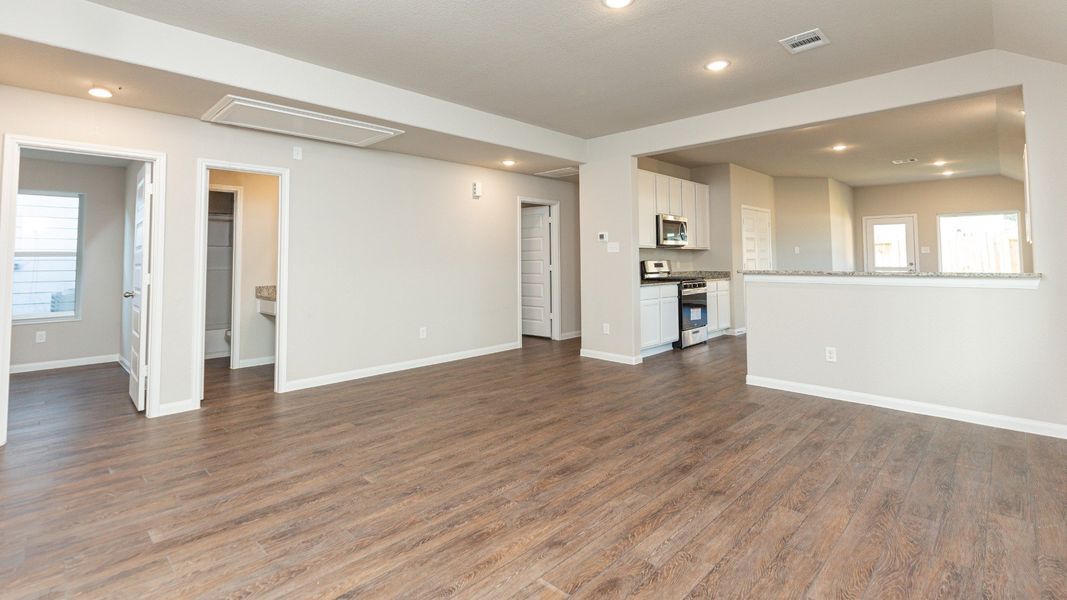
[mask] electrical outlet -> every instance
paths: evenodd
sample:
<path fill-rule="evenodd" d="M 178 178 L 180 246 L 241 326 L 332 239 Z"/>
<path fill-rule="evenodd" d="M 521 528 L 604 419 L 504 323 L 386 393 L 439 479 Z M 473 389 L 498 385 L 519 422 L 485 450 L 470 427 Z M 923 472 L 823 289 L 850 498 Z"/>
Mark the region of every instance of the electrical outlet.
<path fill-rule="evenodd" d="M 799 255 L 801 253 L 801 249 L 800 246 L 795 246 L 794 249 L 794 253 L 795 255 Z"/>
<path fill-rule="evenodd" d="M 46 342 L 47 336 L 46 331 L 37 331 L 35 335 L 35 343 L 42 343 Z"/>
<path fill-rule="evenodd" d="M 428 328 L 425 326 L 419 328 L 419 338 L 422 339 L 426 339 L 428 336 Z"/>
<path fill-rule="evenodd" d="M 302 147 L 298 146 L 293 146 L 292 151 L 292 155 L 293 159 L 298 160 L 302 160 Z"/>
<path fill-rule="evenodd" d="M 608 323 L 603 323 L 602 326 L 602 330 L 603 334 L 608 335 L 610 335 L 611 331 L 610 330 L 610 324 Z"/>
<path fill-rule="evenodd" d="M 836 347 L 827 346 L 825 349 L 825 361 L 832 363 L 837 363 L 837 351 Z"/>

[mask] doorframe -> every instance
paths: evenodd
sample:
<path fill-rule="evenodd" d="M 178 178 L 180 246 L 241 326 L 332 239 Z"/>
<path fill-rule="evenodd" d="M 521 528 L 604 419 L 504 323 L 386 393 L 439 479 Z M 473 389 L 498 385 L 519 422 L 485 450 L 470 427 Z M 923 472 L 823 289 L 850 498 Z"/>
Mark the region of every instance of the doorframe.
<path fill-rule="evenodd" d="M 209 191 L 229 192 L 234 194 L 234 202 L 232 224 L 231 284 L 231 336 L 230 369 L 240 368 L 239 344 L 239 328 L 234 325 L 240 322 L 240 306 L 241 294 L 238 284 L 240 280 L 241 251 L 240 249 L 241 235 L 243 187 L 219 184 L 213 184 L 209 184 Z"/>
<path fill-rule="evenodd" d="M 193 348 L 194 352 L 193 387 L 197 409 L 204 399 L 204 362 L 205 354 L 204 339 L 206 332 L 206 303 L 208 196 L 210 185 L 209 170 L 221 170 L 273 176 L 278 177 L 278 226 L 277 289 L 275 329 L 274 393 L 283 393 L 288 386 L 287 365 L 288 256 L 289 244 L 289 209 L 290 177 L 288 168 L 248 164 L 215 159 L 197 158 L 197 167 L 195 214 L 196 221 L 195 232 L 194 259 L 196 270 L 193 286 L 195 303 L 194 314 Z M 235 213 L 235 230 L 237 225 Z"/>
<path fill-rule="evenodd" d="M 522 258 L 522 204 L 528 204 L 549 207 L 550 231 L 550 250 L 552 259 L 550 263 L 550 283 L 552 288 L 550 300 L 552 304 L 551 339 L 558 341 L 563 339 L 562 328 L 562 280 L 560 263 L 561 259 L 560 243 L 562 226 L 561 219 L 560 201 L 522 196 L 518 196 L 517 201 L 517 307 L 517 325 L 518 339 L 521 346 L 523 337 L 522 326 L 522 274 L 521 270 Z"/>
<path fill-rule="evenodd" d="M 739 236 L 743 240 L 744 233 L 744 211 L 752 211 L 766 214 L 768 218 L 770 254 L 771 263 L 769 268 L 773 270 L 777 264 L 775 250 L 775 238 L 774 215 L 771 209 L 750 205 L 742 204 L 740 214 L 741 219 Z M 742 264 L 744 259 L 744 249 L 742 240 Z"/>
<path fill-rule="evenodd" d="M 15 212 L 22 149 L 31 149 L 124 159 L 146 163 L 152 165 L 152 180 L 150 238 L 149 253 L 150 275 L 148 364 L 151 364 L 145 413 L 148 418 L 160 416 L 161 386 L 159 371 L 162 356 L 164 255 L 164 238 L 166 209 L 166 154 L 162 152 L 11 134 L 4 134 L 3 166 L 0 177 L 0 265 L 13 265 L 14 258 Z M 11 301 L 0 302 L 0 382 L 0 447 L 7 442 L 11 360 L 10 346 L 12 333 Z M 0 268 L 0 298 L 10 298 L 13 290 L 13 269 Z"/>
<path fill-rule="evenodd" d="M 862 217 L 861 223 L 862 227 L 862 242 L 864 266 L 864 272 L 873 272 L 869 253 L 867 232 L 868 228 L 868 221 L 878 219 L 911 219 L 913 235 L 912 244 L 912 251 L 914 258 L 914 267 L 913 272 L 917 273 L 921 272 L 921 263 L 919 242 L 918 221 L 917 213 L 912 213 L 908 214 L 882 215 L 869 215 Z M 905 273 L 910 271 L 895 271 Z"/>

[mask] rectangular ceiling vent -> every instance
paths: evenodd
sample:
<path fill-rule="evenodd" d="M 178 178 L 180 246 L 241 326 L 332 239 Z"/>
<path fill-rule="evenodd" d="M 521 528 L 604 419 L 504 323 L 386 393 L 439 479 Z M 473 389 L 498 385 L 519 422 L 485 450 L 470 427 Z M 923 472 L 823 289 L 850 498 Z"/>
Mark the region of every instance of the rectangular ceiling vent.
<path fill-rule="evenodd" d="M 353 146 L 365 147 L 405 133 L 401 130 L 338 116 L 231 95 L 227 95 L 201 117 L 204 121 Z"/>
<path fill-rule="evenodd" d="M 554 178 L 561 178 L 573 176 L 579 174 L 579 169 L 575 167 L 569 166 L 557 169 L 535 173 L 535 175 Z"/>
<path fill-rule="evenodd" d="M 796 54 L 817 48 L 829 44 L 829 40 L 818 27 L 817 28 L 778 41 L 784 47 L 792 54 Z"/>
<path fill-rule="evenodd" d="M 911 158 L 891 160 L 893 165 L 903 165 L 910 164 L 918 162 L 918 158 L 910 157 Z"/>

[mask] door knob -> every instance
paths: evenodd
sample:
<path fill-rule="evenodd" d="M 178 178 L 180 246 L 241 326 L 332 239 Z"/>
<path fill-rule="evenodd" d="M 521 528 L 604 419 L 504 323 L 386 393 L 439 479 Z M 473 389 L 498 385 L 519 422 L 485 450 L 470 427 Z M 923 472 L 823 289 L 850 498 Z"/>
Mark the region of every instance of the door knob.
<path fill-rule="evenodd" d="M 122 294 L 124 298 L 130 298 L 134 297 L 135 293 L 132 291 L 124 291 L 124 293 Z"/>

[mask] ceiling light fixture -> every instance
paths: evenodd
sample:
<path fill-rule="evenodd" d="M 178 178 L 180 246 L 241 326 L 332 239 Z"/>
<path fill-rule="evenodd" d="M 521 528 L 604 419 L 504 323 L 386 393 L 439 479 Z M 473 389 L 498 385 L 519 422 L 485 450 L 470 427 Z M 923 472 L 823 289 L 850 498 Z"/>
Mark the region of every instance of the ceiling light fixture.
<path fill-rule="evenodd" d="M 848 149 L 848 146 L 844 144 L 837 144 L 832 147 L 832 151 L 833 150 L 837 152 L 842 152 Z"/>
<path fill-rule="evenodd" d="M 945 176 L 947 176 L 945 177 L 954 175 L 954 171 L 948 170 L 941 172 L 941 175 Z"/>
<path fill-rule="evenodd" d="M 613 9 L 618 9 L 627 7 L 631 5 L 634 0 L 602 0 L 602 3 L 607 7 Z"/>
<path fill-rule="evenodd" d="M 934 166 L 941 167 L 945 166 L 948 162 L 944 160 L 939 160 L 932 163 Z"/>
<path fill-rule="evenodd" d="M 114 95 L 111 91 L 105 88 L 97 86 L 94 86 L 87 91 L 91 96 L 104 99 L 110 98 Z"/>
<path fill-rule="evenodd" d="M 1019 114 L 1023 116 L 1027 115 L 1026 114 L 1026 111 L 1024 110 L 1019 110 Z"/>
<path fill-rule="evenodd" d="M 731 62 L 727 60 L 715 60 L 705 65 L 705 69 L 712 72 L 719 72 L 724 70 L 731 65 Z"/>
<path fill-rule="evenodd" d="M 512 167 L 516 165 L 517 164 L 515 160 L 508 159 L 502 161 L 501 164 L 507 167 Z"/>

